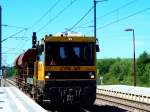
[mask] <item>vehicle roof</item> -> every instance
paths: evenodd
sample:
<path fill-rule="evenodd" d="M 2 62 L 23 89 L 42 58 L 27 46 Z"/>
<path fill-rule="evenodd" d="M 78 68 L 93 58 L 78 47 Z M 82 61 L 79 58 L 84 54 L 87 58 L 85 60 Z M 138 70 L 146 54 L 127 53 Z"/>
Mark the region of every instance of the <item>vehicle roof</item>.
<path fill-rule="evenodd" d="M 45 40 L 44 38 L 45 42 L 95 42 L 96 40 L 94 37 L 90 36 L 45 36 Z"/>

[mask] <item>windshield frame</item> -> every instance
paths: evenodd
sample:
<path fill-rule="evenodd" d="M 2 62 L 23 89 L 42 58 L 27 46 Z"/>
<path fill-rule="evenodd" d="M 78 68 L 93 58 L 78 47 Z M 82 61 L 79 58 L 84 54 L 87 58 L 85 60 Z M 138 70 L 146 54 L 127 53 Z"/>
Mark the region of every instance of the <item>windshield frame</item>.
<path fill-rule="evenodd" d="M 48 66 L 94 66 L 95 64 L 95 59 L 96 57 L 95 54 L 96 56 L 95 51 L 95 43 L 93 42 L 81 42 L 83 43 L 79 42 L 46 42 L 45 45 L 45 65 Z M 75 51 L 76 55 L 78 55 L 79 56 L 80 55 L 80 57 L 79 59 L 81 60 L 86 57 L 86 58 L 90 58 L 86 60 L 84 59 L 84 61 L 85 62 L 80 62 L 83 64 L 78 63 L 80 64 L 75 63 L 77 64 L 70 63 L 72 64 L 65 63 L 67 62 L 63 60 L 62 57 L 65 58 L 63 57 L 64 53 L 64 50 L 63 53 L 60 51 L 60 49 L 64 49 L 64 47 L 69 48 L 69 47 L 73 47 L 75 49 L 76 47 L 76 53 Z M 49 55 L 47 55 L 50 50 L 48 50 L 52 47 L 53 47 L 57 49 L 57 47 L 59 48 L 59 54 L 56 54 L 59 56 L 60 60 L 57 61 L 61 62 L 63 62 L 55 65 L 54 63 L 53 65 L 48 63 L 49 61 L 48 57 L 50 57 L 50 53 Z M 85 49 L 84 51 L 85 52 L 83 57 L 81 53 L 83 53 L 81 50 L 82 50 Z M 87 52 L 86 49 L 89 50 L 89 49 L 92 50 Z M 90 54 L 91 56 L 89 57 L 86 55 Z M 79 51 L 78 53 L 77 54 L 78 49 Z M 88 60 L 91 59 L 91 61 Z M 72 59 L 74 59 L 73 57 Z M 79 55 L 79 53 L 80 52 L 80 53 Z M 90 52 L 92 53 L 89 53 Z"/>

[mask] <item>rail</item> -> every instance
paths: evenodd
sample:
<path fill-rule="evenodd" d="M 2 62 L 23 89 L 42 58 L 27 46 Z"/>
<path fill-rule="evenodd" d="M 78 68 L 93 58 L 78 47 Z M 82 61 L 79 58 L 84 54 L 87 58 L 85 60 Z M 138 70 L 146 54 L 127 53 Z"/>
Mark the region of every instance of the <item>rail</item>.
<path fill-rule="evenodd" d="M 97 89 L 97 93 L 108 95 L 121 98 L 130 100 L 134 101 L 138 101 L 138 102 L 150 104 L 150 96 L 146 96 L 133 94 L 120 92 L 108 90 L 101 89 Z"/>
<path fill-rule="evenodd" d="M 16 82 L 13 80 L 7 79 L 3 79 L 6 81 L 10 84 L 16 87 Z"/>
<path fill-rule="evenodd" d="M 5 79 L 7 82 L 16 87 L 17 86 L 19 87 L 17 88 L 23 89 L 21 90 L 26 91 L 27 83 L 26 85 L 25 81 L 20 78 L 15 77 L 17 78 L 13 79 Z"/>
<path fill-rule="evenodd" d="M 120 108 L 131 111 L 135 112 L 137 111 L 146 112 L 150 112 L 150 98 L 149 96 L 145 96 L 133 94 L 126 93 L 120 92 L 109 90 L 101 89 L 97 88 L 97 95 L 96 104 L 99 105 L 100 105 L 100 102 L 103 102 L 107 104 L 107 105 L 120 107 Z M 15 86 L 17 85 L 14 85 L 15 81 L 16 80 L 9 80 L 7 79 L 8 82 Z"/>
<path fill-rule="evenodd" d="M 115 91 L 101 89 L 97 89 L 97 100 L 101 100 L 113 105 L 120 107 L 124 109 L 127 109 L 131 111 L 137 111 L 146 112 L 150 112 L 150 97 L 146 96 L 132 94 L 119 92 Z"/>

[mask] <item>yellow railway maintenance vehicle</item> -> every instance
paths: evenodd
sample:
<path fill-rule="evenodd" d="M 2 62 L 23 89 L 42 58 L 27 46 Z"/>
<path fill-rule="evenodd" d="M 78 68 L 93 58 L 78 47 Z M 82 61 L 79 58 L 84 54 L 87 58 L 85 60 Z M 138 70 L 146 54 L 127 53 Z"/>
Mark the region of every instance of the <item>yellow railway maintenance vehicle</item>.
<path fill-rule="evenodd" d="M 42 39 L 41 42 L 36 42 L 36 34 L 34 31 L 33 36 L 32 44 L 33 42 L 33 47 L 29 49 L 24 53 L 17 58 L 15 62 L 15 66 L 17 71 L 17 80 L 18 86 L 35 98 L 38 101 L 42 103 L 48 103 L 51 105 L 58 106 L 71 104 L 80 104 L 78 105 L 88 106 L 93 104 L 96 98 L 96 52 L 98 47 L 96 44 L 96 40 L 94 37 L 80 36 L 71 36 L 65 35 L 55 36 L 49 35 Z"/>

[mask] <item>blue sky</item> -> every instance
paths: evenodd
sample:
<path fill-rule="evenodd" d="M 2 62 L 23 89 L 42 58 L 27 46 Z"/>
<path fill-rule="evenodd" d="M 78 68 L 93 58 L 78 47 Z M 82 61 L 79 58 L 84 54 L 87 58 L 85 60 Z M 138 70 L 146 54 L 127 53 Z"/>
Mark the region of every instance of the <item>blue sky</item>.
<path fill-rule="evenodd" d="M 56 34 L 65 31 L 66 28 L 71 28 L 93 5 L 93 0 L 0 0 L 0 4 L 2 7 L 2 24 L 11 26 L 24 27 L 22 28 L 10 27 L 2 26 L 2 40 L 9 37 L 17 32 L 18 32 L 24 28 L 29 28 L 14 36 L 15 38 L 10 38 L 5 41 L 3 41 L 2 46 L 3 46 L 2 51 L 2 55 L 3 65 L 12 65 L 15 58 L 21 53 L 32 46 L 31 43 L 32 32 L 35 31 L 37 32 L 38 40 L 43 37 L 47 34 Z M 149 28 L 150 30 L 150 0 L 107 0 L 109 1 L 101 2 L 97 3 L 97 37 L 99 41 L 101 52 L 97 54 L 97 58 L 115 58 L 119 57 L 124 58 L 133 58 L 132 39 L 132 32 L 125 32 L 124 29 L 128 28 L 132 28 L 135 30 L 136 46 L 136 58 L 144 51 L 150 52 L 149 43 L 150 39 L 149 37 L 150 33 Z M 93 28 L 88 26 L 93 26 L 93 10 L 72 30 L 76 32 L 81 32 L 82 34 L 89 35 L 93 35 Z M 63 13 L 59 14 L 59 12 L 63 10 L 67 5 L 71 4 L 72 1 L 72 5 L 65 9 Z M 44 17 L 43 15 L 47 12 L 47 13 Z M 57 13 L 60 15 L 56 17 Z M 42 17 L 42 18 L 39 22 L 38 20 Z M 49 10 L 52 6 L 53 8 Z M 49 23 L 47 22 L 52 21 Z"/>

